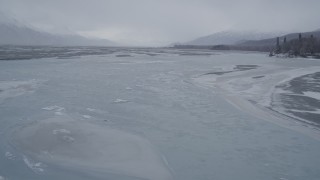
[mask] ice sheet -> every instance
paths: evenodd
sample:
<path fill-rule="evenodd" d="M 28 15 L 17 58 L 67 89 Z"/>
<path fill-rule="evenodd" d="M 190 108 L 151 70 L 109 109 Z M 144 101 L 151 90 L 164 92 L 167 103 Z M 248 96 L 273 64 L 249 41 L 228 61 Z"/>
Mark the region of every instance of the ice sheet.
<path fill-rule="evenodd" d="M 162 158 L 147 140 L 135 135 L 96 124 L 89 123 L 82 121 L 77 121 L 67 116 L 59 116 L 57 117 L 44 120 L 23 128 L 17 133 L 16 140 L 18 148 L 23 149 L 27 154 L 44 162 L 49 163 L 57 164 L 74 168 L 84 168 L 88 171 L 94 171 L 124 174 L 130 176 L 138 177 L 153 180 L 162 180 L 171 179 L 170 171 L 167 168 Z M 41 163 L 33 163 L 25 156 L 24 161 L 28 167 L 37 172 L 42 172 Z"/>
<path fill-rule="evenodd" d="M 0 103 L 0 174 L 3 178 L 14 179 L 54 180 L 58 179 L 83 180 L 100 180 L 105 179 L 120 180 L 173 179 L 177 180 L 216 179 L 258 180 L 283 179 L 297 180 L 301 179 L 318 180 L 320 176 L 320 161 L 318 157 L 320 146 L 319 135 L 313 125 L 298 121 L 264 106 L 273 92 L 272 87 L 287 84 L 293 76 L 299 75 L 299 71 L 311 73 L 310 69 L 319 67 L 320 63 L 314 60 L 270 58 L 263 53 L 217 52 L 209 50 L 139 49 L 109 49 L 117 53 L 101 56 L 84 56 L 80 58 L 64 59 L 34 59 L 26 61 L 0 61 L 0 78 L 2 82 L 21 81 L 26 82 L 35 79 L 46 79 L 46 82 L 21 96 L 15 96 Z M 131 101 L 123 104 L 113 102 L 118 99 Z M 133 57 L 115 57 L 116 54 L 128 54 Z M 6 156 L 6 152 L 10 152 L 16 159 L 11 159 Z M 33 168 L 42 168 L 44 172 L 36 173 Z M 290 94 L 306 97 L 303 93 L 295 92 Z M 288 93 L 284 88 L 280 93 Z M 305 77 L 311 81 L 315 78 Z"/>

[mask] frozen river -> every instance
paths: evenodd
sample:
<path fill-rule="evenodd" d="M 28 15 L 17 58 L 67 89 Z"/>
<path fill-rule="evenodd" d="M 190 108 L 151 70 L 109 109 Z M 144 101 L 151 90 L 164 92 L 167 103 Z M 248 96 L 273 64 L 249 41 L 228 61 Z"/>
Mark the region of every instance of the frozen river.
<path fill-rule="evenodd" d="M 320 180 L 320 175 L 320 60 L 271 58 L 263 54 L 255 53 L 225 52 L 198 50 L 150 49 L 84 49 L 74 49 L 61 51 L 43 48 L 29 51 L 22 48 L 11 51 L 1 51 L 1 59 L 11 59 L 0 63 L 0 180 L 55 180 L 59 179 L 72 180 L 144 180 L 303 180 Z"/>

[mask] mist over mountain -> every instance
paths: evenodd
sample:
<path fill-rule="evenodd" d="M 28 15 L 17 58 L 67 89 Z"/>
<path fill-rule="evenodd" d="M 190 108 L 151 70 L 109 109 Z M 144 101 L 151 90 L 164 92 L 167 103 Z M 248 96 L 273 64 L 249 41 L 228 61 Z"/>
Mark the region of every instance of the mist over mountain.
<path fill-rule="evenodd" d="M 2 16 L 0 19 L 0 45 L 34 45 L 69 46 L 116 46 L 117 44 L 111 41 L 103 39 L 91 39 L 87 38 L 77 35 L 63 35 L 53 34 L 37 30 L 31 27 L 25 25 L 14 20 L 9 19 Z"/>
<path fill-rule="evenodd" d="M 183 44 L 190 45 L 206 45 L 204 46 L 211 45 L 222 45 L 220 44 L 227 45 L 232 45 L 244 42 L 250 40 L 259 40 L 263 39 L 270 38 L 283 34 L 284 33 L 275 32 L 265 33 L 267 32 L 249 31 L 223 31 L 206 36 L 198 38 L 194 40 L 185 43 Z"/>
<path fill-rule="evenodd" d="M 320 30 L 314 30 L 316 31 L 304 32 L 299 32 L 291 33 L 283 35 L 278 35 L 275 33 L 266 36 L 273 36 L 269 38 L 263 38 L 265 34 L 260 35 L 256 33 L 252 33 L 252 35 L 247 34 L 239 36 L 229 36 L 229 33 L 224 32 L 222 33 L 216 33 L 220 35 L 223 34 L 223 36 L 209 36 L 211 37 L 215 37 L 215 40 L 220 40 L 207 44 L 188 44 L 177 44 L 173 45 L 174 48 L 178 48 L 185 49 L 183 48 L 194 49 L 200 49 L 223 50 L 234 50 L 251 51 L 255 51 L 268 52 L 272 51 L 276 48 L 277 38 L 278 36 L 281 44 L 283 44 L 285 37 L 287 43 L 288 49 L 296 48 L 295 42 L 299 37 L 301 33 L 303 41 L 305 41 L 304 45 L 299 48 L 304 48 L 300 51 L 305 51 L 306 48 L 310 52 L 319 52 L 320 50 L 319 48 Z M 241 37 L 251 39 L 255 38 L 259 40 L 251 40 L 243 41 L 245 40 L 235 41 L 241 39 Z M 315 44 L 310 44 L 310 37 L 311 39 L 315 38 L 314 41 Z M 199 40 L 209 40 L 205 37 Z M 309 50 L 313 48 L 313 51 Z"/>

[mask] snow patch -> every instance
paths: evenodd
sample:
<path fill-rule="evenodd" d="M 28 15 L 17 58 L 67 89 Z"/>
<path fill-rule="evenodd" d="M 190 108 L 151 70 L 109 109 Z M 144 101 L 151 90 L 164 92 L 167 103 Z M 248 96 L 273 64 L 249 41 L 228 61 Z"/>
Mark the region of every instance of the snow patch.
<path fill-rule="evenodd" d="M 307 91 L 302 93 L 304 94 L 304 95 L 314 99 L 320 100 L 320 92 L 315 92 Z"/>
<path fill-rule="evenodd" d="M 82 115 L 82 117 L 84 117 L 86 119 L 90 119 L 92 117 L 89 115 Z"/>
<path fill-rule="evenodd" d="M 101 114 L 103 114 L 107 112 L 102 110 L 90 108 L 86 108 L 87 111 L 96 113 Z"/>
<path fill-rule="evenodd" d="M 63 133 L 61 134 L 70 134 L 72 133 L 68 130 L 64 129 L 55 129 L 54 131 L 53 129 L 53 134 L 55 135 Z"/>
<path fill-rule="evenodd" d="M 24 162 L 27 166 L 29 168 L 36 173 L 40 173 L 44 172 L 43 165 L 41 162 L 35 162 L 29 159 L 25 156 L 23 156 L 23 160 Z"/>
<path fill-rule="evenodd" d="M 75 141 L 75 139 L 74 138 L 69 135 L 71 135 L 71 131 L 64 129 L 55 129 L 54 131 L 53 129 L 53 134 L 56 135 L 60 136 L 61 139 L 66 142 L 71 143 Z"/>
<path fill-rule="evenodd" d="M 281 177 L 281 178 L 278 179 L 280 180 L 289 180 L 289 179 Z"/>
<path fill-rule="evenodd" d="M 62 136 L 62 139 L 66 142 L 71 143 L 75 141 L 75 139 L 73 137 L 69 136 L 65 135 L 67 136 Z"/>
<path fill-rule="evenodd" d="M 117 103 L 126 103 L 130 101 L 122 99 L 121 99 L 117 99 L 112 102 Z"/>
<path fill-rule="evenodd" d="M 65 108 L 55 105 L 51 106 L 50 106 L 42 108 L 44 110 L 51 111 L 55 111 L 54 114 L 58 116 L 62 116 L 64 113 L 62 112 L 66 109 Z"/>
<path fill-rule="evenodd" d="M 91 112 L 95 112 L 96 110 L 97 109 L 87 108 L 85 109 Z"/>
<path fill-rule="evenodd" d="M 42 81 L 33 79 L 32 80 L 24 81 L 0 81 L 0 102 L 8 98 L 10 98 L 20 96 L 27 93 L 31 93 L 35 91 L 34 90 L 38 88 Z"/>
<path fill-rule="evenodd" d="M 50 106 L 42 108 L 43 110 L 52 111 L 54 110 L 58 112 L 63 111 L 65 108 L 55 105 L 51 106 Z"/>
<path fill-rule="evenodd" d="M 6 158 L 10 160 L 15 160 L 16 159 L 16 155 L 15 157 L 11 152 L 6 152 L 5 155 Z"/>
<path fill-rule="evenodd" d="M 60 116 L 64 114 L 61 112 L 55 112 L 54 114 Z"/>

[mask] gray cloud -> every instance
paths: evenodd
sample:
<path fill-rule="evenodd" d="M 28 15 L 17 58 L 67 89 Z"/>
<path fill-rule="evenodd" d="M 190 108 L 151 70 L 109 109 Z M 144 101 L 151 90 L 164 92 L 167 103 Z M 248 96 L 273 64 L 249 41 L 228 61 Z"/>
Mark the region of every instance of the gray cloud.
<path fill-rule="evenodd" d="M 99 37 L 130 44 L 147 45 L 162 45 L 179 41 L 187 41 L 197 37 L 224 30 L 248 30 L 271 31 L 304 31 L 313 30 L 319 28 L 320 22 L 319 0 L 247 0 L 80 0 L 0 0 L 0 11 L 7 16 L 16 18 L 19 21 L 30 25 L 39 29 L 55 33 L 76 33 L 91 37 Z"/>

